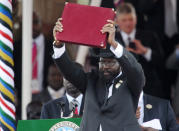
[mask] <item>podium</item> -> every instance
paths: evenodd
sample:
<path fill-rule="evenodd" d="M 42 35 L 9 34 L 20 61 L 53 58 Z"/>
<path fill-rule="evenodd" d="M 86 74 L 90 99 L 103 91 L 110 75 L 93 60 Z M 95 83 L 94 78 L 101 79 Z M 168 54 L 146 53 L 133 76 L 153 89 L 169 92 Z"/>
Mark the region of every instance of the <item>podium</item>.
<path fill-rule="evenodd" d="M 31 120 L 19 120 L 18 122 L 17 131 L 74 131 L 80 127 L 81 118 L 70 118 L 66 119 L 62 118 L 63 119 L 47 119 Z"/>

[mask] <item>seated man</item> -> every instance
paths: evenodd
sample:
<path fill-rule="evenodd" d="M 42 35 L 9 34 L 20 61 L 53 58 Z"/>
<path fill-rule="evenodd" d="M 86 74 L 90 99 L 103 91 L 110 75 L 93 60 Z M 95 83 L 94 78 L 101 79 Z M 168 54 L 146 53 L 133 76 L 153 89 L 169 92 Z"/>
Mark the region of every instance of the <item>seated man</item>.
<path fill-rule="evenodd" d="M 172 108 L 169 101 L 159 98 L 145 94 L 142 92 L 140 96 L 138 107 L 138 109 L 136 113 L 136 116 L 140 125 L 142 126 L 143 123 L 149 121 L 153 120 L 154 119 L 158 119 L 160 122 L 162 129 L 162 131 L 179 131 L 179 124 L 177 124 L 176 118 Z"/>
<path fill-rule="evenodd" d="M 66 117 L 70 116 L 72 109 L 70 109 L 73 104 L 76 104 L 77 107 L 75 108 L 74 113 L 75 116 L 82 116 L 84 103 L 83 102 L 83 96 L 76 87 L 73 86 L 69 81 L 65 80 L 64 81 L 64 85 L 66 89 L 66 93 L 63 97 L 53 100 L 50 101 L 43 105 L 41 113 L 41 119 L 53 119 L 57 118 Z"/>

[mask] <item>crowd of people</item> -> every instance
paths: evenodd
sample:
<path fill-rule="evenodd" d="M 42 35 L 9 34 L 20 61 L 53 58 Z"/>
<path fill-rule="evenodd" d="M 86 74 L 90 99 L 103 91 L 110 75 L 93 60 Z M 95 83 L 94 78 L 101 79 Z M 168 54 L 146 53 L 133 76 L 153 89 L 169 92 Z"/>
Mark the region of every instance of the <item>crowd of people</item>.
<path fill-rule="evenodd" d="M 179 82 L 176 69 L 179 70 L 179 18 L 179 2 L 175 0 L 121 0 L 117 5 L 115 0 L 102 0 L 100 5 L 104 7 L 116 8 L 116 17 L 114 21 L 110 20 L 102 28 L 101 33 L 108 33 L 108 43 L 106 49 L 92 49 L 88 54 L 89 62 L 87 66 L 93 68 L 88 72 L 84 71 L 85 66 L 75 63 L 68 55 L 69 52 L 65 49 L 66 44 L 56 40 L 56 32 L 63 32 L 63 25 L 58 18 L 53 30 L 53 38 L 55 41 L 51 43 L 50 50 L 54 50 L 52 56 L 46 54 L 45 48 L 49 48 L 45 46 L 43 35 L 40 31 L 40 22 L 37 15 L 34 12 L 33 19 L 33 45 L 36 44 L 38 46 L 32 48 L 32 55 L 36 47 L 36 52 L 40 52 L 38 63 L 32 61 L 33 65 L 32 75 L 33 83 L 32 102 L 27 105 L 27 115 L 28 119 L 51 119 L 67 117 L 72 113 L 78 117 L 83 117 L 79 131 L 107 131 L 112 130 L 141 131 L 155 131 L 159 130 L 168 131 L 179 131 L 179 125 L 176 120 L 179 120 Z M 158 119 L 162 129 L 158 129 L 154 126 L 145 127 L 144 123 L 155 120 Z M 47 66 L 43 66 L 47 58 L 51 59 Z M 37 51 L 38 48 L 44 51 Z M 43 70 L 47 70 L 45 74 Z"/>

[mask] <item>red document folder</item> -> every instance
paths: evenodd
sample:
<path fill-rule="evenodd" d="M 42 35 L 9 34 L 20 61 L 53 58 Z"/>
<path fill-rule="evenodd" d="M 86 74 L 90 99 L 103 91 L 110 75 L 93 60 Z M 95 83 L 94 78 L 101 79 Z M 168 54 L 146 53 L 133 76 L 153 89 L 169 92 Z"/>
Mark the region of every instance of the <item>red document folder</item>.
<path fill-rule="evenodd" d="M 106 24 L 108 19 L 113 20 L 114 20 L 115 14 L 114 10 L 113 10 L 110 8 L 96 7 L 92 6 L 82 5 L 71 3 L 67 3 L 64 8 L 62 15 L 62 18 L 63 32 L 59 33 L 57 33 L 57 40 L 64 41 L 62 42 L 67 42 L 75 44 L 85 45 L 94 47 L 105 48 L 106 46 L 106 42 L 107 34 L 102 34 L 100 30 L 101 30 L 104 25 Z"/>

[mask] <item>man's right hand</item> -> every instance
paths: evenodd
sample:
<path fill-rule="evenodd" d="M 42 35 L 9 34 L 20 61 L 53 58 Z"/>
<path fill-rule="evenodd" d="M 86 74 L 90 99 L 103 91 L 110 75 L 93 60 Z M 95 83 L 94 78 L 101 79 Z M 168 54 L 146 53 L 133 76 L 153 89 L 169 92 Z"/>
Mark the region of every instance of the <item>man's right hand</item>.
<path fill-rule="evenodd" d="M 139 119 L 140 117 L 140 111 L 141 107 L 138 107 L 136 111 L 136 118 Z"/>
<path fill-rule="evenodd" d="M 61 22 L 62 20 L 62 18 L 59 18 L 56 23 L 56 24 L 53 29 L 53 36 L 55 41 L 54 44 L 53 42 L 54 46 L 58 47 L 62 46 L 62 42 L 58 40 L 57 40 L 56 36 L 57 32 L 62 32 L 63 30 L 63 26 Z"/>

